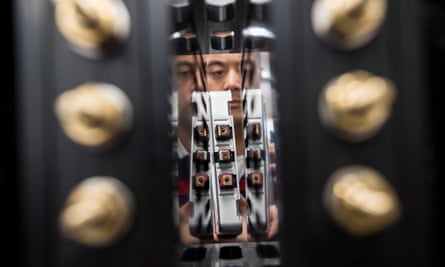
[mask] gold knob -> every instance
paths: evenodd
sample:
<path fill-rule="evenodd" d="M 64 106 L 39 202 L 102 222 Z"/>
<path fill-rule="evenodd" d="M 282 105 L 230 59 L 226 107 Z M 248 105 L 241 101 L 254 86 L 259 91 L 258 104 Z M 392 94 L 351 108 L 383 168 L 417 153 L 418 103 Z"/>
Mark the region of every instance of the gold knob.
<path fill-rule="evenodd" d="M 385 78 L 373 75 L 371 73 L 361 70 L 356 70 L 344 74 L 331 80 L 320 93 L 319 102 L 319 113 L 322 124 L 337 137 L 346 141 L 359 142 L 374 136 L 387 120 L 391 113 L 391 108 L 396 96 L 396 91 L 392 82 Z"/>
<path fill-rule="evenodd" d="M 349 233 L 356 236 L 366 236 L 383 230 L 396 222 L 400 215 L 400 205 L 398 197 L 392 187 L 379 172 L 372 168 L 359 165 L 352 165 L 337 170 L 329 179 L 325 188 L 324 196 L 324 203 L 325 207 L 335 221 Z"/>
<path fill-rule="evenodd" d="M 133 113 L 130 101 L 127 97 L 120 89 L 113 85 L 104 83 L 85 83 L 75 88 L 62 93 L 55 101 L 55 111 L 63 130 L 68 137 L 75 142 L 88 147 L 101 148 L 111 145 L 114 141 L 130 128 L 133 120 Z"/>
<path fill-rule="evenodd" d="M 125 234 L 128 230 L 133 220 L 134 205 L 131 193 L 124 184 L 115 178 L 109 177 L 96 176 L 88 178 L 75 187 L 70 193 L 67 199 L 59 218 L 60 227 L 62 235 L 68 238 L 76 241 L 84 245 L 97 247 L 109 245 Z"/>
<path fill-rule="evenodd" d="M 313 3 L 312 10 L 312 23 L 315 34 L 324 41 L 328 42 L 338 48 L 348 50 L 354 49 L 362 46 L 367 43 L 375 36 L 384 20 L 386 14 L 387 4 L 387 0 L 317 0 Z"/>
<path fill-rule="evenodd" d="M 71 44 L 73 49 L 81 55 L 92 58 L 98 58 L 103 57 L 107 49 L 114 47 L 123 41 L 128 37 L 130 30 L 130 20 L 128 12 L 122 0 L 53 0 L 55 7 L 55 17 L 56 23 L 60 32 Z"/>

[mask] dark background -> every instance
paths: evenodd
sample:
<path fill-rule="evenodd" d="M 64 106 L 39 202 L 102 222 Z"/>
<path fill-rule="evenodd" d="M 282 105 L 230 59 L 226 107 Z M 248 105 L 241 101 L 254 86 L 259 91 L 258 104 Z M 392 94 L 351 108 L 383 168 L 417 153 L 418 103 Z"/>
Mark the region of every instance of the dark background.
<path fill-rule="evenodd" d="M 21 256 L 22 246 L 23 242 L 19 225 L 22 221 L 20 219 L 20 208 L 21 202 L 19 186 L 19 181 L 17 175 L 17 170 L 18 164 L 17 160 L 16 115 L 16 103 L 15 105 L 16 93 L 14 79 L 14 60 L 13 15 L 12 0 L 1 1 L 0 8 L 0 15 L 2 22 L 2 40 L 0 43 L 0 63 L 2 71 L 1 77 L 2 83 L 0 94 L 0 111 L 2 115 L 2 119 L 0 141 L 0 149 L 1 153 L 0 160 L 0 207 L 2 220 L 0 224 L 3 234 L 6 238 L 5 244 L 8 248 L 8 253 L 2 253 L 6 260 L 17 262 L 18 266 L 22 266 L 21 257 L 13 257 L 11 253 L 17 253 Z"/>
<path fill-rule="evenodd" d="M 443 264 L 443 260 L 439 260 L 441 257 L 441 252 L 439 248 L 442 242 L 444 221 L 441 213 L 444 209 L 443 202 L 444 152 L 443 144 L 444 128 L 442 125 L 444 121 L 441 110 L 443 105 L 443 72 L 445 68 L 445 26 L 445 2 L 440 0 L 429 0 L 426 4 L 424 18 L 425 24 L 424 37 L 424 41 L 427 53 L 427 64 L 425 67 L 428 74 L 428 83 L 426 87 L 429 94 L 431 122 L 433 130 L 432 136 L 434 145 L 433 153 L 436 159 L 434 167 L 436 172 L 433 195 L 433 204 L 436 212 L 433 214 L 434 228 L 434 253 L 435 261 L 438 266 Z"/>
<path fill-rule="evenodd" d="M 18 52 L 15 36 L 16 32 L 15 14 L 13 8 L 13 0 L 1 1 L 0 16 L 3 21 L 1 44 L 2 87 L 0 94 L 2 120 L 0 146 L 1 155 L 0 168 L 0 185 L 2 221 L 1 228 L 6 239 L 2 239 L 4 247 L 1 262 L 11 262 L 15 266 L 50 266 L 44 264 L 50 262 L 64 262 L 64 259 L 52 260 L 55 255 L 49 248 L 43 249 L 44 255 L 34 256 L 41 248 L 29 246 L 28 235 L 23 235 L 23 229 L 32 229 L 32 226 L 41 223 L 24 219 L 24 181 L 19 179 L 19 170 L 29 167 L 23 160 L 22 150 L 18 147 L 20 134 L 18 128 L 21 108 L 18 100 L 19 96 L 16 89 L 16 71 L 19 64 L 15 57 Z M 445 2 L 438 0 L 422 1 L 422 8 L 418 10 L 422 29 L 419 42 L 425 56 L 424 60 L 418 61 L 418 69 L 424 73 L 424 91 L 426 98 L 426 117 L 422 124 L 427 132 L 431 129 L 431 143 L 426 143 L 424 148 L 427 154 L 433 156 L 429 162 L 432 180 L 425 181 L 427 192 L 423 192 L 431 197 L 431 203 L 420 203 L 428 206 L 427 218 L 415 218 L 419 220 L 426 220 L 432 224 L 424 241 L 431 242 L 423 255 L 430 257 L 430 266 L 443 266 L 439 248 L 443 234 L 443 220 L 439 214 L 443 209 L 442 200 L 443 178 L 443 148 L 440 143 L 444 132 L 440 128 L 443 118 L 441 117 L 443 81 L 445 66 Z M 302 238 L 299 242 L 295 242 L 295 248 L 298 252 L 301 247 L 324 247 L 312 244 L 313 240 Z M 31 254 L 37 259 L 44 263 L 36 262 L 32 265 L 25 264 L 24 256 Z M 144 244 L 154 251 L 163 252 L 160 248 L 151 247 L 155 241 Z M 81 250 L 80 255 L 95 257 L 91 252 Z M 286 248 L 292 247 L 292 241 L 285 240 Z M 323 259 L 323 254 L 318 254 L 319 259 L 314 262 L 320 263 Z M 50 234 L 48 226 L 42 227 L 48 231 L 40 234 L 45 235 Z M 289 262 L 307 263 L 312 261 L 306 260 Z M 312 251 L 311 254 L 323 253 L 325 249 L 321 251 Z M 364 263 L 357 262 L 357 266 L 369 266 Z M 299 234 L 289 230 L 293 237 Z M 56 257 L 63 257 L 71 254 L 61 254 Z M 70 251 L 76 250 L 68 244 Z M 159 235 L 151 238 L 163 238 Z M 295 252 L 295 257 L 302 256 Z M 298 224 L 287 228 L 298 227 Z M 94 251 L 102 255 L 102 251 Z"/>
<path fill-rule="evenodd" d="M 444 129 L 443 125 L 444 120 L 442 116 L 443 94 L 444 83 L 443 78 L 443 71 L 445 68 L 445 26 L 445 2 L 438 0 L 430 0 L 427 4 L 425 15 L 425 40 L 428 59 L 427 70 L 429 82 L 427 88 L 431 105 L 430 107 L 431 121 L 433 129 L 434 153 L 436 160 L 434 168 L 436 171 L 436 177 L 434 185 L 434 204 L 435 208 L 434 219 L 434 257 L 439 265 L 443 264 L 443 260 L 440 260 L 442 251 L 441 246 L 443 234 L 444 234 L 442 225 L 444 225 L 443 217 L 441 213 L 444 209 L 443 191 L 444 185 L 443 179 L 444 175 L 444 152 L 443 143 Z"/>

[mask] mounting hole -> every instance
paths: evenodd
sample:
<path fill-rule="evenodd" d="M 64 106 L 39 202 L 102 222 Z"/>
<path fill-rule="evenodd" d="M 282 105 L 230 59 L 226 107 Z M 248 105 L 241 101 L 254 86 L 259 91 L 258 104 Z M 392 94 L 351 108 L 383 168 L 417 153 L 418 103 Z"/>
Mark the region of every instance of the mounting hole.
<path fill-rule="evenodd" d="M 219 257 L 221 259 L 238 259 L 243 257 L 241 247 L 237 246 L 225 246 L 220 248 L 220 252 Z"/>
<path fill-rule="evenodd" d="M 181 258 L 182 261 L 200 261 L 204 259 L 206 252 L 206 248 L 204 247 L 197 247 L 193 248 L 189 248 L 184 251 Z"/>
<path fill-rule="evenodd" d="M 275 246 L 271 245 L 266 245 L 258 244 L 256 248 L 257 255 L 262 258 L 277 258 L 281 255 L 280 254 L 278 250 Z"/>

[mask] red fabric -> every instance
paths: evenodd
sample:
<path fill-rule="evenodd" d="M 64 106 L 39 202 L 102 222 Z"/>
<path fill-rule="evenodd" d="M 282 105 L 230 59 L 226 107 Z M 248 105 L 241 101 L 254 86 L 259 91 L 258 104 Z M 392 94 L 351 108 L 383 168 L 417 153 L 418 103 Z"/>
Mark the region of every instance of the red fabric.
<path fill-rule="evenodd" d="M 177 188 L 179 196 L 187 196 L 189 193 L 189 180 L 185 179 L 178 179 L 177 182 Z"/>
<path fill-rule="evenodd" d="M 244 176 L 240 179 L 239 183 L 239 187 L 240 191 L 244 196 L 245 190 L 245 181 Z"/>

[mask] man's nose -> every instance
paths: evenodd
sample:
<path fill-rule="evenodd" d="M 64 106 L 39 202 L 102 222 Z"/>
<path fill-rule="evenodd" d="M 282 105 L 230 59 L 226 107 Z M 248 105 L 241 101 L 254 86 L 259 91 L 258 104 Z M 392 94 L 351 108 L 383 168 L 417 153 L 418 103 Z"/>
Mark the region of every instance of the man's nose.
<path fill-rule="evenodd" d="M 195 84 L 195 90 L 200 91 L 204 91 L 204 80 L 205 78 L 202 73 L 198 70 L 197 70 L 195 74 L 194 82 Z"/>
<path fill-rule="evenodd" d="M 241 90 L 241 79 L 240 74 L 238 70 L 230 69 L 225 80 L 224 86 L 224 90 L 233 90 L 231 91 Z"/>

